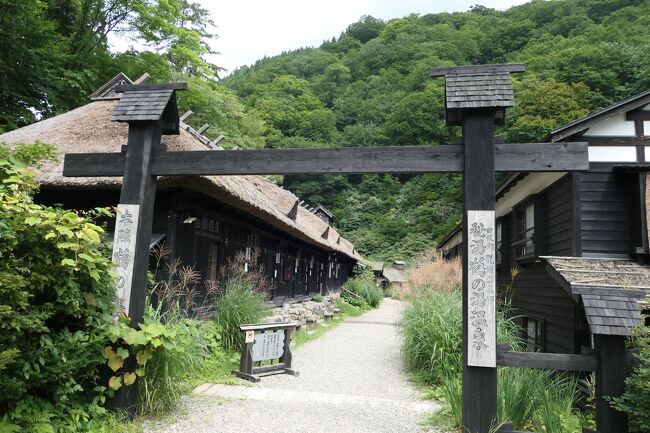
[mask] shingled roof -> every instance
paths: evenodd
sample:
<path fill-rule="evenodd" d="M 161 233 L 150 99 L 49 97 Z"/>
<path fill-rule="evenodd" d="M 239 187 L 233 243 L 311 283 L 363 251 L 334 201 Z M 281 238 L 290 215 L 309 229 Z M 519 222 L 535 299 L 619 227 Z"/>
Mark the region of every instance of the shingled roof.
<path fill-rule="evenodd" d="M 508 107 L 514 106 L 514 95 L 512 87 L 512 81 L 509 72 L 487 71 L 483 73 L 467 75 L 468 74 L 454 74 L 446 76 L 445 97 L 446 95 L 446 107 L 450 109 L 473 108 Z"/>
<path fill-rule="evenodd" d="M 641 310 L 650 296 L 650 267 L 641 265 L 631 260 L 602 259 L 578 257 L 543 257 L 547 270 L 551 276 L 571 294 L 580 297 L 592 333 L 604 335 L 630 335 L 632 329 L 642 323 Z"/>
<path fill-rule="evenodd" d="M 96 101 L 62 114 L 1 135 L 0 142 L 8 144 L 42 142 L 55 146 L 59 152 L 56 160 L 47 163 L 38 170 L 37 180 L 43 188 L 56 189 L 119 189 L 123 180 L 119 177 L 64 177 L 62 173 L 63 167 L 63 155 L 67 153 L 120 152 L 128 137 L 128 123 L 110 121 L 119 101 L 112 93 L 111 98 Z M 339 236 L 334 228 L 330 226 L 327 239 L 322 237 L 329 225 L 300 205 L 294 220 L 289 214 L 299 197 L 261 176 L 190 176 L 159 178 L 158 190 L 179 187 L 195 190 L 258 218 L 270 225 L 296 238 L 329 251 L 337 252 L 355 260 L 362 259 L 351 242 Z M 182 127 L 177 135 L 162 135 L 161 144 L 169 151 L 180 151 L 209 150 L 208 140 L 199 138 L 196 132 Z"/>
<path fill-rule="evenodd" d="M 393 268 L 384 267 L 382 273 L 385 278 L 391 283 L 403 283 L 406 279 L 403 271 Z"/>
<path fill-rule="evenodd" d="M 462 109 L 473 109 L 492 108 L 497 109 L 497 120 L 504 120 L 504 108 L 514 106 L 514 95 L 510 73 L 515 72 L 522 72 L 526 69 L 523 64 L 489 64 L 485 65 L 475 65 L 452 67 L 435 68 L 431 70 L 431 77 L 445 76 L 445 94 L 446 116 L 448 124 L 457 125 L 462 121 Z"/>

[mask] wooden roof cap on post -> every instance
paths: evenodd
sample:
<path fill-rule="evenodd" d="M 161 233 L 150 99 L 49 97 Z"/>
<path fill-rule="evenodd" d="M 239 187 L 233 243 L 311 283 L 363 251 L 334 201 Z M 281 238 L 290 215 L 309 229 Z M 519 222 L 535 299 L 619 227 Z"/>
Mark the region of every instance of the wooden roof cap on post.
<path fill-rule="evenodd" d="M 429 74 L 433 77 L 445 76 L 445 92 L 446 120 L 449 125 L 458 125 L 462 124 L 463 109 L 496 109 L 495 119 L 499 124 L 503 124 L 505 120 L 505 108 L 514 106 L 514 96 L 510 74 L 525 71 L 525 66 L 521 64 L 489 64 L 485 65 L 473 65 L 450 67 L 433 68 Z"/>
<path fill-rule="evenodd" d="M 168 83 L 164 84 L 154 84 L 122 85 L 115 88 L 116 93 L 123 93 L 112 115 L 112 121 L 123 122 L 157 122 L 161 124 L 162 134 L 171 134 L 178 135 L 180 131 L 180 122 L 177 104 L 175 90 L 187 90 L 187 83 Z"/>

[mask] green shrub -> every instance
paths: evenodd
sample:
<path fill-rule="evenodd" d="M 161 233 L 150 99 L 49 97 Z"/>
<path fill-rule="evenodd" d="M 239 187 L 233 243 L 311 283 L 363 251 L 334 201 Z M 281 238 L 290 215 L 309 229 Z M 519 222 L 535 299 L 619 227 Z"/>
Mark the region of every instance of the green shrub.
<path fill-rule="evenodd" d="M 628 414 L 630 431 L 635 432 L 642 433 L 650 431 L 650 330 L 646 327 L 642 327 L 635 331 L 634 345 L 640 350 L 637 356 L 639 365 L 629 377 L 625 380 L 626 386 L 624 394 L 617 398 L 610 398 L 610 404 L 616 409 Z"/>
<path fill-rule="evenodd" d="M 29 430 L 80 431 L 93 413 L 101 412 L 102 387 L 98 387 L 98 366 L 104 363 L 102 353 L 112 319 L 114 291 L 112 281 L 110 253 L 101 243 L 102 229 L 92 222 L 97 215 L 109 215 L 106 210 L 82 213 L 35 204 L 32 199 L 37 187 L 26 166 L 52 154 L 51 148 L 40 144 L 18 146 L 14 152 L 0 145 L 0 414 L 8 413 L 7 420 Z"/>
<path fill-rule="evenodd" d="M 320 295 L 314 295 L 311 300 L 315 302 L 319 302 L 320 303 L 324 301 L 324 297 Z"/>
<path fill-rule="evenodd" d="M 344 300 L 354 306 L 361 308 L 374 308 L 378 307 L 384 297 L 382 289 L 376 286 L 371 273 L 365 272 L 364 273 L 350 279 L 343 285 L 342 296 Z"/>

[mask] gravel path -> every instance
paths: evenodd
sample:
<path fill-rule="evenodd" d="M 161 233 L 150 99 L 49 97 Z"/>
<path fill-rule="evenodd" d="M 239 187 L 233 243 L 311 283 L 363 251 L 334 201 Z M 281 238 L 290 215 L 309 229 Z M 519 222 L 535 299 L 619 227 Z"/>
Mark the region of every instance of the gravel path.
<path fill-rule="evenodd" d="M 152 432 L 297 433 L 410 433 L 426 431 L 419 423 L 423 417 L 437 409 L 435 402 L 424 401 L 410 384 L 403 370 L 396 324 L 403 304 L 398 301 L 386 298 L 380 307 L 361 316 L 349 319 L 320 338 L 305 345 L 294 352 L 294 369 L 299 370 L 300 376 L 279 375 L 264 377 L 261 382 L 252 386 L 243 381 L 241 386 L 203 384 L 195 390 L 195 395 L 185 401 L 185 408 L 179 412 L 178 419 L 171 424 L 156 423 L 148 428 Z"/>

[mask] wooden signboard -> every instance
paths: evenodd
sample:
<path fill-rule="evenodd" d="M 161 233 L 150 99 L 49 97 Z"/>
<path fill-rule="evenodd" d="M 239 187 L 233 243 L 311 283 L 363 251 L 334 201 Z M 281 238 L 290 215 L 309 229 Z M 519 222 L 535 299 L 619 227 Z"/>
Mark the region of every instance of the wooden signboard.
<path fill-rule="evenodd" d="M 292 369 L 292 356 L 290 348 L 291 334 L 299 324 L 295 322 L 279 323 L 259 324 L 241 325 L 240 329 L 244 332 L 244 342 L 240 362 L 240 369 L 232 372 L 234 375 L 253 382 L 259 382 L 262 376 L 285 373 L 298 377 L 298 372 Z M 261 361 L 271 361 L 270 364 L 261 365 Z"/>
<path fill-rule="evenodd" d="M 267 332 L 255 334 L 252 351 L 252 358 L 254 362 L 267 360 L 280 359 L 284 352 L 285 332 L 280 330 L 278 331 Z"/>
<path fill-rule="evenodd" d="M 132 287 L 136 245 L 136 235 L 139 219 L 139 205 L 129 204 L 119 204 L 117 213 L 113 245 L 113 252 L 112 257 L 115 264 L 117 299 L 117 305 L 120 311 L 125 313 L 128 317 Z"/>
<path fill-rule="evenodd" d="M 495 299 L 496 295 L 495 272 L 495 212 L 486 210 L 482 211 L 476 211 L 468 210 L 467 214 L 468 232 L 468 305 L 469 329 L 467 342 L 468 360 L 468 365 L 478 367 L 496 367 L 496 322 Z"/>

